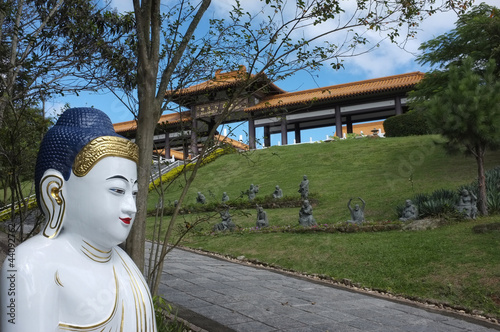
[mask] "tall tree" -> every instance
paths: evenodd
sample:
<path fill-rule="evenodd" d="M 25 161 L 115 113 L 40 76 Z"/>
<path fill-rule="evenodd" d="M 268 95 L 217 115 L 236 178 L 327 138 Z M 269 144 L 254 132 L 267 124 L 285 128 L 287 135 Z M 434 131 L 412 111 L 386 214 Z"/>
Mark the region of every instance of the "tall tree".
<path fill-rule="evenodd" d="M 498 148 L 500 131 L 498 98 L 494 92 L 500 81 L 500 20 L 498 8 L 482 3 L 461 16 L 457 21 L 455 29 L 422 44 L 420 48 L 423 52 L 418 58 L 420 63 L 438 67 L 428 73 L 411 94 L 412 99 L 411 108 L 427 111 L 432 126 L 447 139 L 446 146 L 450 152 L 460 151 L 472 154 L 476 159 L 478 169 L 479 213 L 487 215 L 486 194 L 486 187 L 484 173 L 484 150 Z"/>
<path fill-rule="evenodd" d="M 447 84 L 422 104 L 426 109 L 430 125 L 447 140 L 445 145 L 450 152 L 460 152 L 473 155 L 477 163 L 478 181 L 478 210 L 483 215 L 488 215 L 486 184 L 484 164 L 485 153 L 487 149 L 494 150 L 500 148 L 500 93 L 500 81 L 495 73 L 497 65 L 493 58 L 489 60 L 480 73 L 475 69 L 474 59 L 465 59 L 460 66 L 454 65 L 449 67 Z"/>
<path fill-rule="evenodd" d="M 136 221 L 127 242 L 127 250 L 142 271 L 144 264 L 144 249 L 146 208 L 154 129 L 164 109 L 168 107 L 169 98 L 165 98 L 165 90 L 178 91 L 189 82 L 211 77 L 216 68 L 236 70 L 243 64 L 248 71 L 241 72 L 241 84 L 231 91 L 231 96 L 218 116 L 222 119 L 230 113 L 234 103 L 265 75 L 269 78 L 268 82 L 285 78 L 299 70 L 315 70 L 328 63 L 335 68 L 341 67 L 343 58 L 366 52 L 375 47 L 377 43 L 368 46 L 368 32 L 375 31 L 380 35 L 380 40 L 403 41 L 415 34 L 419 24 L 424 17 L 437 11 L 455 6 L 461 10 L 469 6 L 471 1 L 451 1 L 436 7 L 434 1 L 402 1 L 364 0 L 346 4 L 333 0 L 300 0 L 289 2 L 281 0 L 262 0 L 255 11 L 246 8 L 237 0 L 223 19 L 213 16 L 207 21 L 202 21 L 208 26 L 206 35 L 196 29 L 210 5 L 210 0 L 191 1 L 183 0 L 161 4 L 160 0 L 133 0 L 136 23 L 137 89 L 138 110 L 137 117 L 138 126 L 136 139 L 141 151 L 139 163 L 139 187 Z M 196 166 L 185 188 L 196 173 Z M 209 135 L 209 141 L 215 133 L 214 128 Z M 176 209 L 170 225 L 175 221 Z M 196 71 L 204 74 L 196 77 Z M 178 206 L 183 202 L 181 196 Z M 266 88 L 265 84 L 259 88 Z"/>

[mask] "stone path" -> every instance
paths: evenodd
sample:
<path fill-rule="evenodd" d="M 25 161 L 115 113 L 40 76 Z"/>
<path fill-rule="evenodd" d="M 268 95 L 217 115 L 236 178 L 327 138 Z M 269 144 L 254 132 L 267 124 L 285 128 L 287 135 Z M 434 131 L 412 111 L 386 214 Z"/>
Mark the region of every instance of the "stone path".
<path fill-rule="evenodd" d="M 278 331 L 321 331 L 342 332 L 371 331 L 390 332 L 394 331 L 435 332 L 457 331 L 462 332 L 483 332 L 500 330 L 500 326 L 456 315 L 440 313 L 414 306 L 340 288 L 273 271 L 227 261 L 183 250 L 175 249 L 169 255 L 165 263 L 160 291 L 166 300 L 180 307 L 179 316 L 207 331 L 228 331 L 255 332 Z"/>

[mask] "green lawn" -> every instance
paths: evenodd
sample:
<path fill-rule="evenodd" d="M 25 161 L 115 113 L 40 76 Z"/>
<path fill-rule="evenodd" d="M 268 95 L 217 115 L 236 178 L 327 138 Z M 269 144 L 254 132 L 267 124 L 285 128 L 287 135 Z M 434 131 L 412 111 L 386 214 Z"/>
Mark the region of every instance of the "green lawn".
<path fill-rule="evenodd" d="M 435 300 L 457 306 L 480 310 L 490 315 L 500 318 L 500 232 L 476 234 L 471 231 L 474 224 L 499 221 L 500 217 L 494 216 L 475 221 L 455 223 L 433 230 L 409 232 L 395 231 L 371 233 L 328 234 L 324 233 L 304 234 L 274 233 L 207 235 L 218 220 L 218 213 L 191 214 L 179 216 L 178 227 L 184 227 L 184 222 L 192 224 L 196 219 L 212 215 L 211 219 L 202 223 L 183 241 L 183 245 L 233 256 L 243 256 L 297 271 L 327 275 L 338 280 L 349 279 L 366 287 L 385 290 L 409 297 Z M 429 193 L 437 189 L 455 189 L 476 179 L 477 169 L 474 158 L 447 155 L 440 146 L 435 145 L 436 136 L 415 137 L 378 139 L 358 139 L 335 142 L 276 147 L 245 153 L 225 155 L 201 168 L 188 194 L 185 205 L 194 204 L 197 191 L 203 192 L 209 202 L 219 202 L 224 190 L 233 201 L 253 183 L 260 186 L 259 198 L 270 195 L 279 184 L 287 197 L 299 197 L 298 187 L 303 175 L 307 174 L 310 181 L 310 193 L 319 201 L 314 207 L 314 215 L 319 224 L 335 224 L 350 219 L 346 204 L 350 197 L 361 197 L 367 202 L 365 216 L 369 221 L 380 222 L 397 219 L 394 207 L 418 193 Z M 299 207 L 298 208 L 266 209 L 271 225 L 297 227 Z M 252 209 L 240 210 L 232 209 L 231 213 L 237 226 L 245 228 L 254 227 L 256 211 Z M 172 202 L 179 196 L 183 182 L 179 179 L 168 187 L 165 202 Z M 486 169 L 500 165 L 500 152 L 487 154 Z M 148 205 L 153 210 L 158 198 L 152 191 Z M 148 220 L 148 231 L 150 235 L 154 217 Z"/>

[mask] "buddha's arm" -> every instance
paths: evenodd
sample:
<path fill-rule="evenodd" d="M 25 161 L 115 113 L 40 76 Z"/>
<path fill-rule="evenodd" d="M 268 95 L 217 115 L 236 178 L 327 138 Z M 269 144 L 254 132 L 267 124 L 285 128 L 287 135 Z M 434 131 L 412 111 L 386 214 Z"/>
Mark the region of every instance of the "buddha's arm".
<path fill-rule="evenodd" d="M 35 332 L 54 331 L 57 326 L 58 318 L 57 316 L 58 310 L 56 306 L 58 295 L 55 289 L 52 285 L 54 282 L 46 272 L 46 267 L 41 266 L 39 262 L 34 263 L 23 258 L 21 249 L 16 252 L 14 264 L 7 259 L 2 266 L 0 286 L 0 330 L 4 332 L 25 331 Z"/>

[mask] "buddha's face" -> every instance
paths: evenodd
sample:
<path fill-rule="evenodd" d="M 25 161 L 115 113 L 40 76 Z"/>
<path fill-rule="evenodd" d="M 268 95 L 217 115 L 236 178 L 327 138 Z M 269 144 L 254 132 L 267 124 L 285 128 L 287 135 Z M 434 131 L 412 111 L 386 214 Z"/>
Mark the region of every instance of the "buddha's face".
<path fill-rule="evenodd" d="M 73 174 L 63 187 L 66 200 L 66 216 L 64 224 L 65 231 L 79 234 L 86 240 L 104 247 L 114 246 L 122 242 L 127 238 L 133 223 L 136 212 L 137 174 L 136 162 L 120 157 L 106 157 L 100 161 L 84 177 L 78 177 Z"/>

